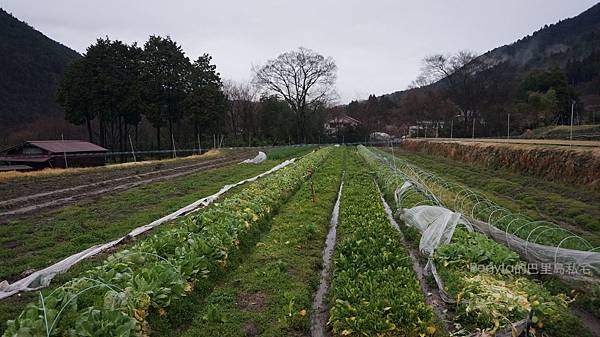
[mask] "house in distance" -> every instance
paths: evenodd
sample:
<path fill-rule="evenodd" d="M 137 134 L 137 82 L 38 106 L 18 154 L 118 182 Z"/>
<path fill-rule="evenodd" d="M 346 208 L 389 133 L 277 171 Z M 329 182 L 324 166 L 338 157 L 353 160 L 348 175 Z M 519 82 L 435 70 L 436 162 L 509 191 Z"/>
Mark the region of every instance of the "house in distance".
<path fill-rule="evenodd" d="M 77 140 L 45 140 L 43 141 L 26 141 L 19 145 L 4 150 L 0 152 L 0 162 L 6 162 L 9 166 L 28 167 L 35 169 L 47 168 L 51 167 L 55 168 L 78 167 L 103 166 L 106 162 L 106 154 L 108 150 L 95 144 L 89 142 Z"/>
<path fill-rule="evenodd" d="M 335 135 L 341 132 L 346 129 L 356 127 L 361 124 L 361 122 L 345 114 L 334 116 L 326 121 L 324 127 L 326 133 L 330 135 Z"/>

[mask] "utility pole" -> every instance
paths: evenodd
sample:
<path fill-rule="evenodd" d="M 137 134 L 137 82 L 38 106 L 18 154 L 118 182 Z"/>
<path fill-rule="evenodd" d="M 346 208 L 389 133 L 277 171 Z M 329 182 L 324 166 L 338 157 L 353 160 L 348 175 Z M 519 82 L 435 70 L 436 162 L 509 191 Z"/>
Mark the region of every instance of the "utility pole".
<path fill-rule="evenodd" d="M 453 124 L 454 116 L 451 120 L 451 133 L 450 138 L 453 139 Z"/>
<path fill-rule="evenodd" d="M 510 113 L 508 113 L 508 117 L 506 118 L 508 118 L 507 129 L 507 139 L 510 139 Z"/>
<path fill-rule="evenodd" d="M 475 136 L 475 118 L 473 118 L 472 133 L 472 138 L 474 142 Z"/>

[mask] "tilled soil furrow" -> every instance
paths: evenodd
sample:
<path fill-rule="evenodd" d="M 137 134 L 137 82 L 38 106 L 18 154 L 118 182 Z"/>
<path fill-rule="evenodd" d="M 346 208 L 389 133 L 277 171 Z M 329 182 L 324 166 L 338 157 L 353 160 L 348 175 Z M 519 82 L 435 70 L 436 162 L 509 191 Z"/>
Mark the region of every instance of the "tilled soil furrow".
<path fill-rule="evenodd" d="M 84 199 L 94 197 L 105 194 L 122 191 L 135 187 L 141 186 L 155 182 L 174 178 L 204 170 L 220 167 L 237 163 L 247 156 L 237 156 L 232 159 L 226 158 L 222 158 L 210 161 L 152 172 L 149 172 L 142 175 L 136 175 L 118 178 L 101 182 L 95 183 L 49 192 L 46 196 L 50 194 L 55 195 L 51 200 L 45 199 L 43 202 L 35 201 L 41 197 L 31 198 L 25 198 L 23 202 L 13 203 L 8 206 L 4 205 L 4 211 L 0 213 L 0 223 L 6 222 L 13 219 L 18 216 L 32 213 L 39 210 L 63 205 Z M 182 171 L 178 172 L 140 180 L 144 176 L 169 173 L 175 171 Z M 86 191 L 79 194 L 80 190 Z"/>

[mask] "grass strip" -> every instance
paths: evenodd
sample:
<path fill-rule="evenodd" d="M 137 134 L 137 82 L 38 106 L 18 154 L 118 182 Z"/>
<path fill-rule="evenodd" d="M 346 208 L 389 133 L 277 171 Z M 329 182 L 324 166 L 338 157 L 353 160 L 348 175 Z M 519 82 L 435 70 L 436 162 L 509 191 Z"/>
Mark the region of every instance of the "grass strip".
<path fill-rule="evenodd" d="M 268 231 L 236 269 L 227 275 L 221 283 L 203 301 L 187 306 L 185 310 L 179 310 L 175 313 L 167 313 L 163 320 L 172 321 L 153 335 L 168 336 L 179 335 L 179 329 L 175 328 L 173 323 L 194 320 L 190 327 L 186 327 L 185 336 L 309 336 L 309 319 L 311 312 L 312 297 L 318 283 L 322 249 L 327 231 L 329 219 L 339 185 L 344 153 L 344 149 L 335 149 L 329 159 L 316 170 L 311 179 L 298 190 L 268 223 Z M 316 201 L 313 201 L 313 188 Z"/>

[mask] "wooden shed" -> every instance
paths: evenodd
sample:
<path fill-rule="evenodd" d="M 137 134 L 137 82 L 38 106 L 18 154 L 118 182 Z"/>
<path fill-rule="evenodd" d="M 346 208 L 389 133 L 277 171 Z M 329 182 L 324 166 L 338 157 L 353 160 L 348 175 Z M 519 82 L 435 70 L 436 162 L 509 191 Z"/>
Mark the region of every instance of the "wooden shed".
<path fill-rule="evenodd" d="M 0 162 L 5 162 L 9 165 L 26 165 L 32 168 L 37 169 L 51 167 L 57 167 L 61 168 L 70 167 L 78 167 L 101 166 L 106 163 L 106 154 L 108 150 L 95 144 L 89 142 L 77 140 L 46 140 L 44 141 L 27 141 L 21 144 L 7 149 L 0 152 Z"/>

